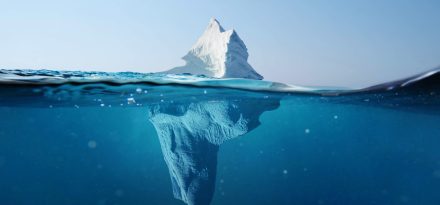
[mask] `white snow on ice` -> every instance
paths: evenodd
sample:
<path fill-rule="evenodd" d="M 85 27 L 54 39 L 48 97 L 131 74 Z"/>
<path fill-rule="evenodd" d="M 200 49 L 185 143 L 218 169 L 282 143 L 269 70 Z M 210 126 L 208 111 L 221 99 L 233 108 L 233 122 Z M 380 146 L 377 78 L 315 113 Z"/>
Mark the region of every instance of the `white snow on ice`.
<path fill-rule="evenodd" d="M 212 18 L 208 26 L 202 35 L 186 55 L 182 59 L 186 61 L 186 65 L 174 68 L 164 73 L 175 74 L 189 73 L 195 75 L 203 75 L 218 78 L 244 78 L 261 80 L 263 77 L 255 71 L 247 61 L 248 55 L 247 49 L 244 43 L 234 29 L 225 31 L 216 19 Z"/>

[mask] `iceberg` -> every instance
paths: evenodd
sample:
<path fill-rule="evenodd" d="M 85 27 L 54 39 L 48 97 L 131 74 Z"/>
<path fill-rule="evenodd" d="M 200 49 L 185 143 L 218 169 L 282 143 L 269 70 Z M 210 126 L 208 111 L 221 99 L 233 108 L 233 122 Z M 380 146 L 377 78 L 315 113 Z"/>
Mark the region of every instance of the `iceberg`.
<path fill-rule="evenodd" d="M 261 100 L 250 100 L 244 101 L 237 99 L 224 99 L 215 101 L 184 102 L 169 104 L 159 104 L 149 107 L 149 120 L 154 126 L 157 132 L 166 164 L 169 170 L 174 197 L 181 200 L 189 205 L 209 205 L 212 199 L 215 188 L 217 161 L 217 154 L 219 150 L 219 146 L 226 141 L 246 134 L 260 125 L 259 117 L 263 112 L 275 109 L 279 107 L 280 98 L 268 98 L 262 101 Z"/>
<path fill-rule="evenodd" d="M 214 194 L 217 163 L 217 155 L 220 145 L 226 141 L 245 134 L 254 129 L 260 124 L 259 117 L 264 111 L 276 109 L 279 105 L 279 98 L 273 98 L 264 102 L 256 101 L 244 101 L 240 99 L 222 99 L 205 101 L 189 102 L 184 101 L 168 105 L 164 104 L 158 104 L 149 107 L 149 119 L 156 129 L 165 161 L 169 170 L 174 197 L 181 200 L 189 205 L 209 205 Z M 203 75 L 216 78 L 243 78 L 260 80 L 264 78 L 257 73 L 247 61 L 248 53 L 245 44 L 234 30 L 225 31 L 214 17 L 203 34 L 192 48 L 183 58 L 186 62 L 186 66 L 176 67 L 164 73 L 171 74 L 180 74 L 189 73 L 193 75 Z"/>
<path fill-rule="evenodd" d="M 245 44 L 238 35 L 235 30 L 225 30 L 216 19 L 212 18 L 208 26 L 202 35 L 186 55 L 182 59 L 187 63 L 183 66 L 177 67 L 164 72 L 170 74 L 178 74 L 189 73 L 195 75 L 203 75 L 218 78 L 244 78 L 261 80 L 263 77 L 255 71 L 247 61 L 249 56 Z"/>

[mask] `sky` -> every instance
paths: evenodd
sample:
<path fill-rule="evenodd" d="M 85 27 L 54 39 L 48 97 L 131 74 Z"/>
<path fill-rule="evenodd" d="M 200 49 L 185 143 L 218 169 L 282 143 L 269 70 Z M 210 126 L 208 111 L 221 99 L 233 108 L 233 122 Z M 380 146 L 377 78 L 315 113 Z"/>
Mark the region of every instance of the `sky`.
<path fill-rule="evenodd" d="M 161 71 L 185 64 L 181 59 L 204 31 L 211 17 L 215 17 L 225 29 L 235 29 L 248 48 L 250 64 L 268 80 L 300 85 L 323 86 L 361 87 L 409 76 L 440 66 L 440 1 L 420 0 L 354 0 L 348 1 L 334 0 L 330 1 L 306 0 L 301 1 L 289 0 L 218 0 L 214 1 L 178 0 L 151 1 L 147 0 L 97 0 L 56 1 L 44 0 L 34 1 L 12 0 L 8 1 L 0 0 L 0 69 L 40 69 L 151 72 Z"/>

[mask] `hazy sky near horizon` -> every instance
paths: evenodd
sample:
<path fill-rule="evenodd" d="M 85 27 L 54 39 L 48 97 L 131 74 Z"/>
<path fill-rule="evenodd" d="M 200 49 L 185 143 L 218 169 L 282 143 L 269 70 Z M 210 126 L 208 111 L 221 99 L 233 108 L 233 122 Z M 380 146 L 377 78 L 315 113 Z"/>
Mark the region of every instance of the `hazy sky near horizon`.
<path fill-rule="evenodd" d="M 181 58 L 203 32 L 211 17 L 217 18 L 225 29 L 234 28 L 247 46 L 250 55 L 249 62 L 265 79 L 301 85 L 318 85 L 359 87 L 408 76 L 440 66 L 440 1 L 430 0 L 413 1 L 409 0 L 300 1 L 279 0 L 265 1 L 247 0 L 197 1 L 191 0 L 181 1 L 101 0 L 51 1 L 47 0 L 33 1 L 8 1 L 0 0 L 0 68 L 9 69 L 44 69 L 154 72 L 185 64 Z"/>

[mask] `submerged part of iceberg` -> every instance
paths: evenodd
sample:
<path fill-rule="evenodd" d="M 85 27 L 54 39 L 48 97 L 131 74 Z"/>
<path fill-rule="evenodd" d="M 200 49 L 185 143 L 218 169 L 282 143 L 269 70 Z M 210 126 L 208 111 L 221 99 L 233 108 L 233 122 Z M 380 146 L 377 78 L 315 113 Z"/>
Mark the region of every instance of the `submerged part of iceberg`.
<path fill-rule="evenodd" d="M 245 134 L 257 127 L 260 124 L 259 117 L 264 111 L 272 110 L 279 107 L 279 99 L 275 98 L 258 102 L 252 101 L 228 100 L 193 102 L 195 103 L 175 103 L 168 105 L 154 105 L 149 108 L 149 117 L 158 134 L 163 154 L 170 173 L 173 193 L 176 198 L 181 200 L 189 205 L 208 205 L 211 201 L 214 193 L 215 185 L 217 161 L 217 155 L 220 145 L 225 141 Z"/>
<path fill-rule="evenodd" d="M 204 75 L 217 78 L 245 78 L 262 80 L 264 78 L 254 70 L 251 65 L 247 62 L 248 58 L 248 53 L 245 44 L 234 30 L 225 31 L 216 19 L 211 19 L 211 20 L 207 28 L 197 42 L 183 58 L 187 64 L 181 67 L 177 67 L 165 72 L 166 73 L 175 74 L 190 73 L 194 75 Z"/>

